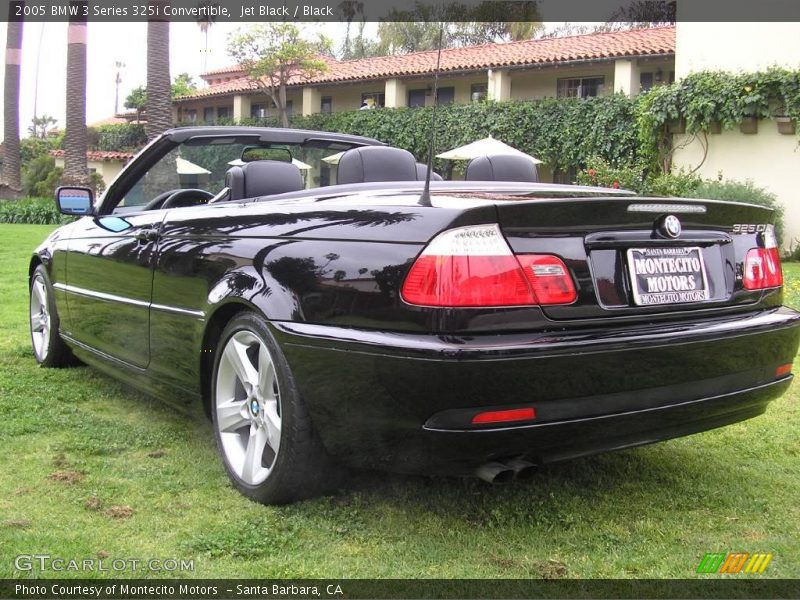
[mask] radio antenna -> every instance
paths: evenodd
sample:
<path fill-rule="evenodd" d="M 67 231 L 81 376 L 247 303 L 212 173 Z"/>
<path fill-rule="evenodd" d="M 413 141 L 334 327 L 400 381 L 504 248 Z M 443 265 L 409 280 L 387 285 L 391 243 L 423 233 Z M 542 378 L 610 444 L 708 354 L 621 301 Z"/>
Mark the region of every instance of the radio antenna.
<path fill-rule="evenodd" d="M 430 191 L 430 185 L 432 173 L 433 154 L 435 145 L 436 131 L 436 115 L 438 104 L 438 82 L 443 38 L 443 34 L 445 23 L 441 21 L 438 42 L 438 46 L 436 67 L 434 73 L 433 95 L 434 101 L 431 118 L 431 130 L 429 142 L 425 184 L 421 195 L 417 203 L 422 206 L 432 206 Z"/>

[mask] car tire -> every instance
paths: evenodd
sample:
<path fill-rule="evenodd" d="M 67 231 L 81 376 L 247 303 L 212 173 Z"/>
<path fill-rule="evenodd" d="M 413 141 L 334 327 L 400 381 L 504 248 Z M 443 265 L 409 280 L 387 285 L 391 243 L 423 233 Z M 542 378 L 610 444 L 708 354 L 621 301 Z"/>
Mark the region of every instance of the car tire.
<path fill-rule="evenodd" d="M 29 317 L 32 349 L 37 362 L 43 367 L 57 368 L 70 366 L 77 363 L 70 350 L 59 334 L 60 322 L 55 302 L 54 291 L 46 269 L 43 265 L 38 265 L 34 271 L 30 281 L 29 298 Z"/>
<path fill-rule="evenodd" d="M 332 475 L 337 471 L 316 434 L 287 362 L 264 319 L 258 313 L 246 312 L 238 315 L 226 326 L 220 338 L 215 357 L 211 391 L 211 412 L 218 449 L 225 469 L 235 488 L 250 499 L 266 504 L 285 504 L 322 493 L 333 482 Z"/>

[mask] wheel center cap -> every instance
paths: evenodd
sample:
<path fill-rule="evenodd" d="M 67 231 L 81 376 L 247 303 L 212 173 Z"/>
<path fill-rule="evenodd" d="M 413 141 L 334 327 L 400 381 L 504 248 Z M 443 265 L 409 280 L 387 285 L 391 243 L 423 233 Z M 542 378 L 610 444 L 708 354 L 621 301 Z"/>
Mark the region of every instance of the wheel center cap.
<path fill-rule="evenodd" d="M 252 399 L 250 403 L 250 408 L 251 412 L 254 416 L 258 415 L 260 408 L 259 404 L 257 400 L 258 399 Z"/>

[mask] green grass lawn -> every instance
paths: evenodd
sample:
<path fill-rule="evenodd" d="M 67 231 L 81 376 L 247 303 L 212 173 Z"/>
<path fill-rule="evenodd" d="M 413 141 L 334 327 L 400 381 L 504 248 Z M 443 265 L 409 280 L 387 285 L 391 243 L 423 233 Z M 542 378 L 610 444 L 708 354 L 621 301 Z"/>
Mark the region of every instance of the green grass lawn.
<path fill-rule="evenodd" d="M 763 416 L 734 426 L 652 446 L 549 466 L 529 482 L 493 487 L 476 480 L 434 479 L 363 473 L 337 494 L 285 507 L 265 507 L 247 501 L 231 488 L 217 459 L 210 424 L 188 418 L 85 367 L 62 370 L 39 369 L 32 355 L 28 334 L 26 272 L 30 253 L 52 227 L 0 224 L 0 578 L 28 576 L 13 569 L 13 557 L 19 554 L 47 554 L 69 558 L 175 558 L 195 561 L 191 577 L 406 577 L 410 578 L 691 577 L 705 552 L 774 552 L 774 557 L 764 577 L 800 578 L 800 465 L 797 433 L 800 422 L 797 385 Z M 786 265 L 787 302 L 800 307 L 800 264 Z"/>

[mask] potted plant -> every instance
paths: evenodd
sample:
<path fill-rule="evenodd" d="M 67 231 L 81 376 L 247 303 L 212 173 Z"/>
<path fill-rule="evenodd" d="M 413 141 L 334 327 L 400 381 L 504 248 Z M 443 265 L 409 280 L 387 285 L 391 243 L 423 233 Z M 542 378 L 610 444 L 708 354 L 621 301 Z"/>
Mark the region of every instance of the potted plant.
<path fill-rule="evenodd" d="M 783 115 L 774 117 L 777 124 L 778 132 L 783 135 L 794 135 L 796 132 L 796 124 L 791 117 Z"/>
<path fill-rule="evenodd" d="M 758 131 L 758 122 L 760 118 L 766 118 L 770 116 L 768 103 L 769 99 L 755 81 L 742 86 L 742 94 L 739 99 L 740 113 L 740 131 L 744 134 L 756 134 Z"/>
<path fill-rule="evenodd" d="M 741 133 L 746 134 L 757 134 L 758 130 L 758 117 L 751 115 L 747 116 L 743 116 L 739 126 Z"/>
<path fill-rule="evenodd" d="M 778 132 L 783 135 L 794 135 L 796 132 L 796 123 L 788 113 L 785 102 L 780 102 L 776 107 L 774 111 L 774 119 L 777 125 Z"/>

